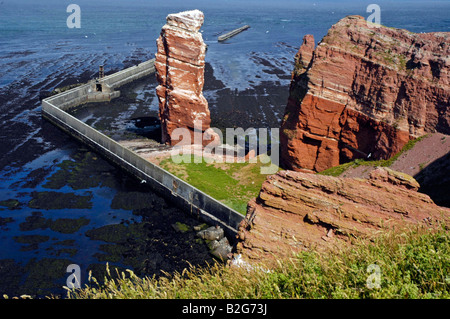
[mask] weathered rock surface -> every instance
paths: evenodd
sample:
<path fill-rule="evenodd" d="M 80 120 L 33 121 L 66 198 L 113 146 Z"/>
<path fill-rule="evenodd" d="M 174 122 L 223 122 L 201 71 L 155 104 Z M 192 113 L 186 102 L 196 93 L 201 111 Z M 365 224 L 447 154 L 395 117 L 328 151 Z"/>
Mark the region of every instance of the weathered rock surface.
<path fill-rule="evenodd" d="M 194 129 L 202 134 L 210 128 L 210 113 L 207 101 L 203 95 L 205 56 L 206 46 L 199 30 L 204 20 L 204 14 L 198 10 L 192 10 L 168 15 L 167 24 L 163 26 L 160 36 L 157 40 L 157 50 L 155 64 L 158 83 L 156 90 L 159 101 L 159 114 L 162 126 L 162 142 L 171 145 L 177 144 L 183 139 L 178 136 L 173 136 L 172 132 L 177 128 L 187 128 L 191 134 L 191 141 L 184 141 L 183 144 L 191 144 L 194 140 Z M 208 138 L 212 139 L 210 131 L 202 143 L 207 144 Z"/>
<path fill-rule="evenodd" d="M 207 241 L 210 249 L 210 253 L 217 258 L 225 261 L 231 257 L 232 248 L 228 240 L 225 236 L 223 228 L 216 226 L 212 226 L 208 228 L 197 232 L 197 236 Z"/>
<path fill-rule="evenodd" d="M 249 202 L 246 218 L 240 224 L 236 251 L 246 260 L 252 263 L 259 262 L 267 264 L 274 260 L 289 256 L 296 252 L 313 247 L 319 249 L 332 248 L 350 244 L 350 238 L 369 238 L 387 230 L 400 230 L 404 227 L 415 225 L 431 226 L 438 220 L 450 225 L 450 209 L 435 205 L 429 197 L 416 191 L 419 185 L 411 176 L 384 168 L 376 168 L 367 179 L 341 178 L 291 171 L 282 171 L 268 177 L 262 188 L 258 198 Z"/>
<path fill-rule="evenodd" d="M 349 16 L 336 23 L 314 50 L 314 38 L 310 34 L 305 37 L 295 60 L 296 65 L 292 75 L 290 94 L 281 127 L 281 159 L 286 169 L 320 171 L 354 159 L 370 156 L 375 159 L 386 159 L 398 152 L 409 139 L 418 137 L 428 132 L 439 132 L 450 135 L 450 48 L 449 44 L 450 32 L 443 32 L 415 34 L 408 31 L 381 26 L 377 28 L 369 26 L 362 16 Z"/>

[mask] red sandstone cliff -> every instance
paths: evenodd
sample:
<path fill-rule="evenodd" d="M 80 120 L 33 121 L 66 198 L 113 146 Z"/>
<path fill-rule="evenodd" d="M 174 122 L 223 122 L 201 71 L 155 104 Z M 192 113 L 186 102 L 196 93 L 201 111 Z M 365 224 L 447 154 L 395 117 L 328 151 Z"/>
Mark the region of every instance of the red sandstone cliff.
<path fill-rule="evenodd" d="M 427 227 L 437 225 L 436 221 L 450 226 L 450 209 L 438 206 L 426 195 L 417 192 L 419 185 L 411 176 L 384 168 L 376 168 L 368 179 L 342 178 L 291 171 L 281 171 L 274 175 L 269 176 L 263 185 L 258 198 L 249 202 L 246 218 L 240 224 L 236 251 L 244 260 L 269 265 L 279 259 L 290 256 L 294 253 L 307 249 L 327 249 L 350 244 L 352 238 L 369 238 L 387 230 L 401 231 L 405 227 L 416 225 Z"/>
<path fill-rule="evenodd" d="M 290 88 L 290 95 L 281 127 L 281 162 L 288 169 L 320 171 L 353 159 L 370 156 L 375 159 L 386 159 L 398 152 L 408 140 L 435 131 L 450 135 L 450 76 L 449 72 L 450 60 L 449 32 L 415 34 L 408 31 L 381 26 L 377 28 L 369 27 L 362 16 L 349 16 L 336 23 L 315 49 L 312 35 L 306 36 L 295 60 L 296 64 Z"/>
<path fill-rule="evenodd" d="M 177 144 L 181 138 L 174 138 L 171 133 L 177 128 L 187 128 L 191 134 L 191 140 L 188 144 L 194 141 L 194 129 L 203 134 L 210 126 L 210 113 L 207 102 L 202 93 L 204 82 L 204 71 L 206 46 L 199 30 L 203 23 L 204 19 L 203 13 L 197 9 L 168 15 L 167 24 L 163 26 L 160 36 L 157 40 L 157 49 L 155 65 L 157 78 L 159 85 L 156 90 L 159 101 L 159 113 L 162 129 L 162 142 L 171 145 Z M 196 122 L 202 124 L 197 129 Z"/>

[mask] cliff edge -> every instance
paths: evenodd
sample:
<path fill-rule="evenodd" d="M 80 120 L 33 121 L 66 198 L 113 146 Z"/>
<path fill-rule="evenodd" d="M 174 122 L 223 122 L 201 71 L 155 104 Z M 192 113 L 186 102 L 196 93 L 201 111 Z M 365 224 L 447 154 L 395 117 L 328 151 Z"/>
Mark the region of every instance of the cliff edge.
<path fill-rule="evenodd" d="M 281 160 L 284 168 L 319 172 L 323 170 L 357 158 L 387 159 L 399 151 L 410 139 L 434 132 L 450 134 L 450 77 L 449 73 L 450 59 L 449 32 L 422 33 L 418 34 L 403 30 L 381 26 L 377 27 L 371 26 L 360 16 L 348 16 L 332 26 L 320 43 L 315 48 L 313 35 L 306 35 L 296 56 L 289 97 L 281 127 Z"/>
<path fill-rule="evenodd" d="M 236 253 L 241 255 L 242 259 L 254 263 L 273 265 L 276 261 L 290 256 L 303 250 L 316 249 L 333 249 L 350 245 L 354 238 L 369 239 L 383 232 L 393 230 L 400 232 L 408 227 L 414 226 L 433 227 L 433 225 L 450 225 L 450 209 L 438 206 L 426 195 L 417 192 L 419 185 L 416 180 L 409 175 L 386 168 L 375 168 L 367 179 L 334 177 L 291 171 L 280 171 L 274 175 L 270 175 L 264 183 L 258 197 L 248 203 L 247 215 L 240 225 Z"/>

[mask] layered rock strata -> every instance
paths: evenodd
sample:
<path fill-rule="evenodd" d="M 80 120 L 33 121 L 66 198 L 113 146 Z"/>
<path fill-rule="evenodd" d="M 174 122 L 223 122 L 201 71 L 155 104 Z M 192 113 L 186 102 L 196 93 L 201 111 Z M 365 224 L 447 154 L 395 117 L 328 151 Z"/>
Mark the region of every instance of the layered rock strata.
<path fill-rule="evenodd" d="M 400 231 L 405 227 L 416 225 L 428 227 L 442 223 L 449 225 L 450 209 L 436 206 L 428 196 L 417 192 L 419 185 L 411 176 L 385 168 L 378 168 L 372 171 L 368 179 L 341 178 L 293 171 L 281 171 L 274 175 L 269 176 L 263 185 L 258 198 L 249 202 L 246 218 L 240 224 L 236 249 L 243 259 L 251 263 L 262 263 L 267 265 L 306 249 L 326 249 L 346 246 L 350 244 L 352 238 L 370 238 L 388 230 Z"/>
<path fill-rule="evenodd" d="M 163 26 L 160 36 L 157 40 L 157 49 L 155 65 L 158 84 L 156 91 L 159 101 L 159 113 L 162 129 L 162 142 L 171 145 L 182 143 L 189 144 L 194 143 L 194 131 L 198 132 L 202 138 L 210 126 L 210 113 L 207 101 L 203 95 L 205 56 L 206 46 L 199 30 L 204 22 L 204 14 L 198 10 L 193 10 L 167 15 L 167 23 Z M 182 141 L 182 137 L 171 134 L 178 128 L 187 128 L 191 135 L 190 141 Z M 209 135 L 205 140 L 212 139 Z"/>
<path fill-rule="evenodd" d="M 296 56 L 290 89 L 290 94 L 281 127 L 281 162 L 287 169 L 318 171 L 358 158 L 386 159 L 398 152 L 409 139 L 418 137 L 428 132 L 439 132 L 450 135 L 450 77 L 449 73 L 450 59 L 449 32 L 423 33 L 417 34 L 404 30 L 370 25 L 361 16 L 348 16 L 332 26 L 328 33 L 315 48 L 313 35 L 306 35 Z"/>

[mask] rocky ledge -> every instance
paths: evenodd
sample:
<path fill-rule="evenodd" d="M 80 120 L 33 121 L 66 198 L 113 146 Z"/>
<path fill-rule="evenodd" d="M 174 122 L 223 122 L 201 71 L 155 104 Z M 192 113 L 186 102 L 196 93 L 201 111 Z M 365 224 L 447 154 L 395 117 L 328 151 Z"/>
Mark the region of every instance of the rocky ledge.
<path fill-rule="evenodd" d="M 385 168 L 377 168 L 370 173 L 369 179 L 343 178 L 291 171 L 281 171 L 274 175 L 269 176 L 263 185 L 258 198 L 249 202 L 246 218 L 240 223 L 236 253 L 248 262 L 269 264 L 277 259 L 290 256 L 294 253 L 307 249 L 328 249 L 350 244 L 352 238 L 361 238 L 368 239 L 384 231 L 393 230 L 400 231 L 406 227 L 414 225 L 422 225 L 429 227 L 441 222 L 450 225 L 450 209 L 438 206 L 426 195 L 417 192 L 419 185 L 412 176 Z"/>
<path fill-rule="evenodd" d="M 348 16 L 332 26 L 320 43 L 315 48 L 313 35 L 306 35 L 296 58 L 290 89 L 290 95 L 281 127 L 281 161 L 287 169 L 297 170 L 320 171 L 359 158 L 387 159 L 399 151 L 409 140 L 431 132 L 450 134 L 450 114 L 449 110 L 450 90 L 450 38 L 450 32 L 423 33 L 417 34 L 405 30 L 370 25 L 361 16 Z"/>

